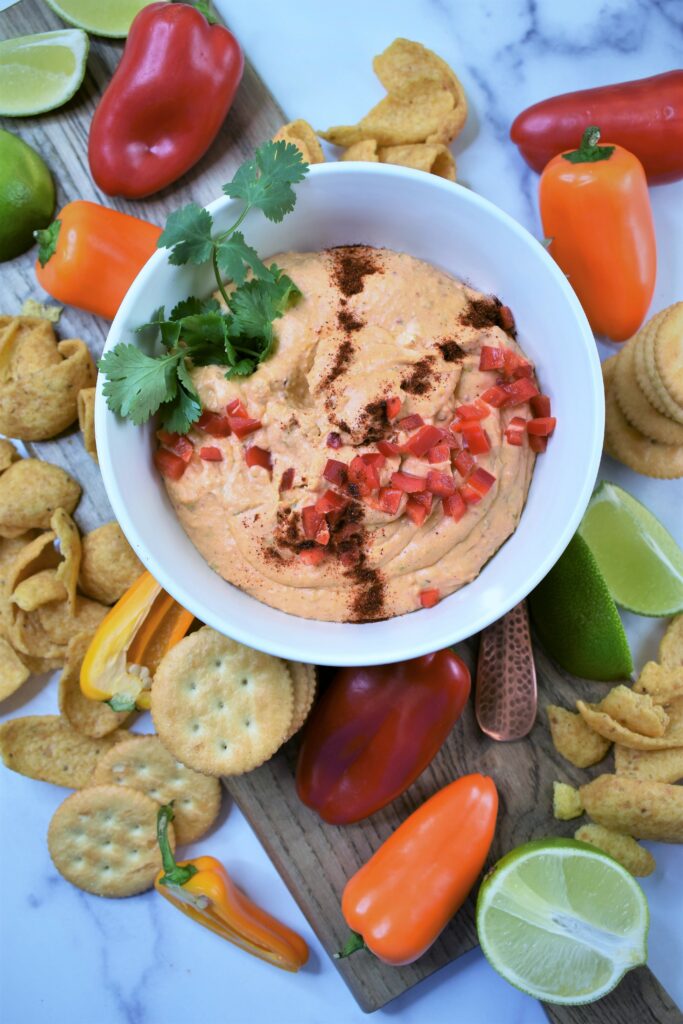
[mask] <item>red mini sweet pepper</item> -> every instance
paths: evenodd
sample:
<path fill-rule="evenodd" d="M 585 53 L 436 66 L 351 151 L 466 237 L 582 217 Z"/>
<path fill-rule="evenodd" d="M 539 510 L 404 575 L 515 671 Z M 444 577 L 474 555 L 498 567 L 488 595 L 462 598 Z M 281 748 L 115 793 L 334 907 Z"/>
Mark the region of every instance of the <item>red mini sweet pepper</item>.
<path fill-rule="evenodd" d="M 470 673 L 464 663 L 450 648 L 405 662 L 391 665 L 342 669 L 335 676 L 307 722 L 297 768 L 297 791 L 302 802 L 316 811 L 324 821 L 334 824 L 346 824 L 360 820 L 380 809 L 404 792 L 433 759 L 462 713 L 470 693 Z"/>
<path fill-rule="evenodd" d="M 130 28 L 122 59 L 94 114 L 90 130 L 88 154 L 93 179 L 106 194 L 137 198 L 155 193 L 183 175 L 202 157 L 216 136 L 230 108 L 242 76 L 244 60 L 237 40 L 223 25 L 211 24 L 205 15 L 188 4 L 160 2 L 147 5 L 136 16 Z"/>

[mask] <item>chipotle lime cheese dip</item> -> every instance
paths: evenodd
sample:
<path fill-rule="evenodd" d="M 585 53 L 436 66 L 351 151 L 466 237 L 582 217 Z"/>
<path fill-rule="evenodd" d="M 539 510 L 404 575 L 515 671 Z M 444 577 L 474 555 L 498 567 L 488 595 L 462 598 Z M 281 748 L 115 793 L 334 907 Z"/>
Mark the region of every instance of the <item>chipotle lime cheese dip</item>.
<path fill-rule="evenodd" d="M 275 324 L 277 351 L 247 379 L 227 381 L 220 366 L 197 367 L 191 374 L 205 413 L 189 433 L 183 475 L 165 481 L 171 501 L 188 536 L 218 574 L 266 604 L 303 617 L 346 622 L 378 620 L 428 606 L 474 579 L 517 526 L 527 495 L 536 451 L 543 450 L 551 426 L 531 427 L 549 416 L 528 363 L 516 342 L 513 314 L 496 299 L 480 294 L 436 268 L 407 254 L 363 246 L 348 246 L 321 252 L 280 254 L 272 258 L 294 281 L 303 295 Z M 175 451 L 173 440 L 161 439 Z"/>

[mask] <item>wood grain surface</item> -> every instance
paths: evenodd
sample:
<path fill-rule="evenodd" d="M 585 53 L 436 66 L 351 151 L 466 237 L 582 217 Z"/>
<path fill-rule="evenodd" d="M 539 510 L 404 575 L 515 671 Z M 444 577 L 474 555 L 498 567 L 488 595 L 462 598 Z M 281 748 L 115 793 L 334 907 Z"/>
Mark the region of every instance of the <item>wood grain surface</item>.
<path fill-rule="evenodd" d="M 579 785 L 591 775 L 562 761 L 552 747 L 543 714 L 528 739 L 511 744 L 494 743 L 478 730 L 471 705 L 434 762 L 402 798 L 364 823 L 344 828 L 323 825 L 295 796 L 294 773 L 297 739 L 261 770 L 225 782 L 327 950 L 334 954 L 348 933 L 340 913 L 339 899 L 346 880 L 406 816 L 443 784 L 468 771 L 480 771 L 495 778 L 501 797 L 498 829 L 491 860 L 531 837 L 574 833 L 574 824 L 554 822 L 551 813 L 552 781 L 556 778 Z M 235 103 L 222 130 L 204 159 L 177 183 L 150 199 L 130 201 L 102 196 L 91 179 L 86 156 L 89 124 L 95 106 L 120 57 L 123 43 L 92 39 L 84 85 L 67 105 L 50 114 L 27 119 L 2 119 L 2 127 L 21 136 L 44 156 L 56 181 L 59 207 L 76 198 L 101 202 L 162 225 L 168 212 L 190 200 L 205 204 L 214 199 L 237 166 L 287 119 L 248 62 Z M 475 945 L 474 904 L 471 898 L 430 952 L 416 964 L 400 969 L 386 967 L 364 952 L 336 965 L 363 1009 L 378 1008 Z M 552 1020 L 616 1024 L 667 1023 L 682 1020 L 672 1001 L 646 968 L 631 973 L 613 995 L 589 1007 L 547 1009 Z M 52 441 L 26 446 L 40 457 L 61 465 L 82 483 L 84 494 L 75 517 L 84 531 L 113 518 L 98 469 L 85 452 L 76 427 Z M 26 298 L 46 299 L 34 279 L 35 250 L 1 267 L 1 313 L 18 313 Z M 577 696 L 599 699 L 605 688 L 564 676 L 537 650 L 540 707 L 549 702 L 570 705 Z M 24 0 L 0 15 L 0 39 L 63 27 L 61 22 L 41 0 Z M 97 358 L 108 332 L 108 322 L 67 307 L 57 328 L 60 338 L 83 337 Z M 471 662 L 477 648 L 474 640 L 461 651 Z M 606 770 L 602 764 L 592 774 Z"/>

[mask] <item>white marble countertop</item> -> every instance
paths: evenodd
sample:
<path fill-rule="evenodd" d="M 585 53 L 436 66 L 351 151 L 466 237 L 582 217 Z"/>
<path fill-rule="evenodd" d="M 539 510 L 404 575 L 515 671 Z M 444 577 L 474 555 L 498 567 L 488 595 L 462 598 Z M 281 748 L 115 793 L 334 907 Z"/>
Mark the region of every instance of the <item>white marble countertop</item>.
<path fill-rule="evenodd" d="M 304 935 L 311 946 L 311 962 L 297 977 L 269 968 L 197 927 L 152 893 L 131 900 L 109 901 L 89 896 L 63 882 L 49 860 L 45 840 L 48 822 L 65 791 L 4 771 L 0 772 L 0 949 L 0 996 L 5 1024 L 67 1021 L 72 1024 L 348 1024 L 365 1020 L 242 816 L 226 798 L 219 824 L 200 846 L 223 860 L 235 878 L 253 897 Z M 443 56 L 460 75 L 470 99 L 470 121 L 455 145 L 459 179 L 502 207 L 539 236 L 535 178 L 507 138 L 512 117 L 531 102 L 571 89 L 641 77 L 682 65 L 683 21 L 677 0 L 571 0 L 347 0 L 343 2 L 251 0 L 247 3 L 216 2 L 288 117 L 305 117 L 317 127 L 355 121 L 383 94 L 371 70 L 371 59 L 399 34 L 423 42 Z M 470 1024 L 532 1024 L 546 1019 L 539 1005 L 503 982 L 475 950 L 377 1013 L 374 1020 L 419 1024 L 457 1020 Z M 681 847 L 656 846 L 658 871 L 643 883 L 651 908 L 650 965 L 672 996 L 683 1006 L 683 903 Z M 652 189 L 660 259 L 654 311 L 683 296 L 683 183 Z M 601 475 L 620 483 L 642 500 L 683 540 L 683 483 L 649 481 L 606 459 Z M 3 706 L 1 717 L 56 711 L 56 689 L 43 679 L 34 679 Z M 653 654 L 663 627 L 661 621 L 625 616 L 637 665 Z"/>

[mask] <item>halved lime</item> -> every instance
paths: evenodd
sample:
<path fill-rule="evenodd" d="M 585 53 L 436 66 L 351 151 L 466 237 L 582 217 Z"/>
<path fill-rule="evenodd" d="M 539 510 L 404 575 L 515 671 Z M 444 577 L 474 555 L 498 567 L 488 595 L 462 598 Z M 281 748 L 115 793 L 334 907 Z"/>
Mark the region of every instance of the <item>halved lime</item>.
<path fill-rule="evenodd" d="M 575 534 L 564 553 L 550 572 L 529 596 L 529 608 L 538 635 L 547 652 L 568 672 L 586 678 L 606 681 L 627 678 L 634 668 L 626 634 L 614 601 L 591 550 L 579 534 Z"/>
<path fill-rule="evenodd" d="M 140 10 L 149 4 L 153 0 L 100 0 L 96 4 L 90 0 L 46 0 L 49 6 L 66 22 L 97 35 L 112 38 L 126 38 L 133 20 Z"/>
<path fill-rule="evenodd" d="M 68 29 L 8 39 L 0 42 L 0 114 L 7 116 L 27 116 L 41 113 L 60 107 L 74 95 L 84 79 L 89 46 L 89 41 L 85 32 L 77 29 Z"/>
<path fill-rule="evenodd" d="M 593 1002 L 611 991 L 627 971 L 647 961 L 648 906 L 644 893 L 630 873 L 608 855 L 587 844 L 566 838 L 533 841 L 510 852 L 497 863 L 483 882 L 478 895 L 476 917 L 479 940 L 484 953 L 496 971 L 512 985 L 547 1003 L 574 1004 Z"/>
<path fill-rule="evenodd" d="M 660 522 L 648 509 L 620 487 L 604 481 L 594 493 L 579 529 L 581 535 L 590 547 L 612 595 L 618 604 L 629 610 L 645 616 L 671 616 L 683 611 L 683 551 Z"/>

